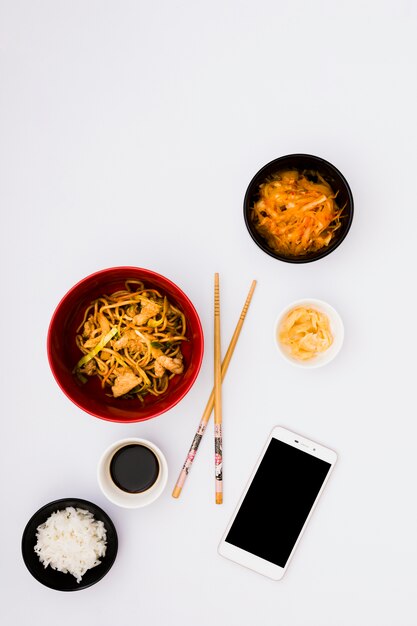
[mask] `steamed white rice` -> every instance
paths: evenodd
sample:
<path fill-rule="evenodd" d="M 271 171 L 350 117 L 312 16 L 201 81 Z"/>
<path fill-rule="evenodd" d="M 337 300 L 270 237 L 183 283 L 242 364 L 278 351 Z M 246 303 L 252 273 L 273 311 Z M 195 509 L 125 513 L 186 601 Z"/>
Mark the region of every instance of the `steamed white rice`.
<path fill-rule="evenodd" d="M 106 552 L 106 530 L 102 521 L 95 520 L 91 512 L 79 508 L 67 507 L 66 509 L 55 512 L 42 524 L 37 529 L 37 543 L 34 548 L 45 568 L 49 565 L 54 569 L 64 573 L 70 573 L 80 582 L 86 571 L 100 564 L 99 558 L 104 556 Z"/>

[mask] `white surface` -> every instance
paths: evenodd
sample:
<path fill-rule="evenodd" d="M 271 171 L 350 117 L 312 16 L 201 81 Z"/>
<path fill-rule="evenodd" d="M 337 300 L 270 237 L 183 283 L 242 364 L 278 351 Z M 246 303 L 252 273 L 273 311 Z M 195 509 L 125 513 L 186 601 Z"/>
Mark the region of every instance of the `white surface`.
<path fill-rule="evenodd" d="M 2 496 L 1 617 L 4 624 L 25 624 L 30 617 L 31 626 L 72 625 L 77 618 L 88 624 L 158 624 L 328 626 L 415 624 L 416 541 L 415 286 L 417 211 L 415 206 L 416 142 L 416 5 L 412 0 L 331 2 L 235 1 L 140 2 L 0 0 L 0 200 L 2 212 L 2 283 L 3 371 L 1 461 Z M 46 358 L 45 339 L 50 316 L 59 299 L 77 280 L 100 268 L 132 263 L 166 274 L 190 296 L 201 316 L 207 343 L 202 370 L 192 390 L 176 408 L 150 422 L 128 426 L 106 423 L 81 412 L 66 399 L 53 380 Z M 275 583 L 217 556 L 216 547 L 267 436 L 274 424 L 281 424 L 337 450 L 340 459 L 283 581 Z M 350 235 L 334 253 L 318 262 L 299 267 L 281 263 L 260 252 L 244 229 L 242 198 L 253 173 L 274 157 L 298 151 L 316 154 L 337 165 L 352 186 L 356 212 Z M 41 586 L 27 573 L 20 556 L 20 538 L 26 522 L 35 510 L 53 499 L 70 496 L 92 499 L 109 513 L 119 531 L 119 555 L 109 575 L 93 588 L 66 596 Z M 253 277 L 260 281 L 223 388 L 225 504 L 215 507 L 212 424 L 208 429 L 180 501 L 169 496 L 212 386 L 212 295 L 214 271 L 221 272 L 222 339 L 225 350 Z M 96 466 L 101 453 L 113 440 L 136 435 L 154 441 L 166 454 L 171 478 L 161 499 L 145 509 L 128 512 L 108 503 L 96 482 Z M 346 332 L 343 350 L 330 366 L 311 371 L 291 367 L 278 355 L 270 335 L 278 312 L 288 303 L 307 294 L 332 303 L 343 317 Z"/>

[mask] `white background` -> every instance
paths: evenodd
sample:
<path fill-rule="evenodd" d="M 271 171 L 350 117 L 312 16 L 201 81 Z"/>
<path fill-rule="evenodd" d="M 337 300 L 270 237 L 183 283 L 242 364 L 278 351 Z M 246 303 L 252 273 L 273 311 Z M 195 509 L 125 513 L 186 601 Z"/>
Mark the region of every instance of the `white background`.
<path fill-rule="evenodd" d="M 417 222 L 416 192 L 416 5 L 412 0 L 335 2 L 233 1 L 0 1 L 0 168 L 2 303 L 1 538 L 1 617 L 4 624 L 119 624 L 264 626 L 407 626 L 415 623 L 416 544 L 415 265 Z M 188 294 L 201 316 L 207 346 L 201 372 L 191 391 L 174 409 L 153 420 L 127 426 L 103 422 L 83 413 L 60 392 L 48 368 L 45 346 L 48 323 L 58 301 L 74 283 L 95 270 L 126 264 L 146 267 L 168 276 Z M 268 434 L 275 424 L 282 424 L 338 451 L 339 462 L 283 581 L 276 583 L 217 556 L 217 544 Z M 246 185 L 258 169 L 273 158 L 293 152 L 314 153 L 334 163 L 349 180 L 355 199 L 355 218 L 347 239 L 334 253 L 317 263 L 295 266 L 274 260 L 258 249 L 247 234 L 241 213 Z M 121 540 L 115 566 L 100 583 L 87 590 L 67 595 L 47 589 L 30 576 L 21 559 L 20 540 L 26 522 L 41 505 L 60 497 L 82 497 L 96 502 L 112 516 Z M 253 277 L 259 284 L 224 385 L 225 505 L 214 505 L 212 424 L 208 429 L 180 501 L 169 496 L 212 387 L 212 291 L 214 271 L 221 272 L 222 342 L 225 350 Z M 150 438 L 166 453 L 170 471 L 167 489 L 158 501 L 144 510 L 126 511 L 109 504 L 96 484 L 96 464 L 105 446 L 128 435 Z M 278 312 L 292 300 L 309 296 L 326 300 L 340 312 L 345 324 L 346 342 L 337 359 L 323 369 L 304 371 L 287 364 L 276 351 L 271 331 Z"/>

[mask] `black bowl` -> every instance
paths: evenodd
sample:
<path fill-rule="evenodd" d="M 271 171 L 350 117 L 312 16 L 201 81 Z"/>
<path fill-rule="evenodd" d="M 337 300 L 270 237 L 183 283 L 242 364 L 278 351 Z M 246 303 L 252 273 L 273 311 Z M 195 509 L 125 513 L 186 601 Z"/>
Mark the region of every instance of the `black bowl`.
<path fill-rule="evenodd" d="M 47 587 L 60 591 L 74 591 L 84 589 L 93 585 L 103 578 L 111 568 L 117 555 L 118 541 L 116 530 L 110 518 L 100 507 L 88 501 L 75 498 L 67 498 L 54 501 L 42 507 L 31 517 L 24 530 L 22 538 L 22 555 L 26 566 L 35 579 Z M 46 521 L 51 514 L 67 507 L 74 507 L 88 510 L 93 514 L 95 519 L 103 522 L 107 532 L 107 546 L 105 556 L 100 559 L 101 563 L 86 572 L 78 584 L 73 574 L 67 574 L 54 570 L 50 566 L 44 567 L 34 549 L 37 542 L 36 533 L 37 527 Z"/>
<path fill-rule="evenodd" d="M 315 261 L 328 255 L 339 246 L 346 236 L 352 223 L 354 207 L 353 197 L 348 183 L 339 170 L 329 162 L 319 157 L 305 154 L 292 154 L 275 159 L 260 169 L 255 175 L 249 184 L 244 199 L 244 217 L 247 228 L 253 240 L 266 253 L 279 260 L 292 263 L 305 263 Z M 339 207 L 344 207 L 341 217 L 341 227 L 336 231 L 335 236 L 329 245 L 321 250 L 296 257 L 286 256 L 271 249 L 264 238 L 256 231 L 251 218 L 251 209 L 259 197 L 259 188 L 262 183 L 278 172 L 287 169 L 294 169 L 313 173 L 319 172 L 337 195 L 337 203 Z"/>

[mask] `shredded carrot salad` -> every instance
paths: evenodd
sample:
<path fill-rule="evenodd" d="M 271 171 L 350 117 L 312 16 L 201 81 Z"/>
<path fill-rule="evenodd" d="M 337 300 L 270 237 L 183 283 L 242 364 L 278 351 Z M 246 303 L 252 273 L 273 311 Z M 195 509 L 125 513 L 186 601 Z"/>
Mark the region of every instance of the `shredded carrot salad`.
<path fill-rule="evenodd" d="M 294 170 L 288 170 L 279 172 L 259 187 L 259 198 L 252 208 L 252 220 L 256 229 L 273 251 L 290 256 L 300 256 L 320 250 L 329 245 L 341 224 L 340 218 L 343 210 L 338 207 L 335 200 L 336 195 L 328 184 L 319 173 L 305 173 Z"/>

